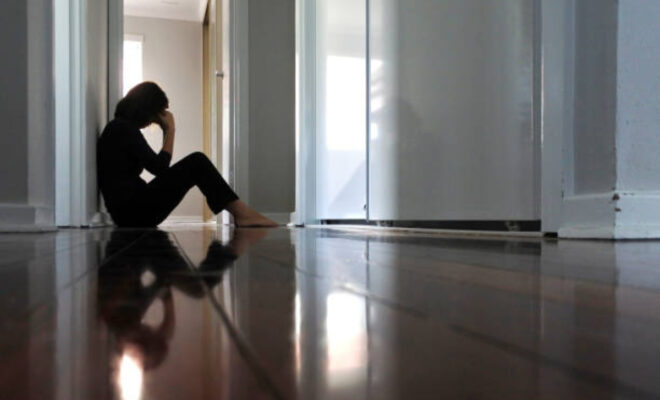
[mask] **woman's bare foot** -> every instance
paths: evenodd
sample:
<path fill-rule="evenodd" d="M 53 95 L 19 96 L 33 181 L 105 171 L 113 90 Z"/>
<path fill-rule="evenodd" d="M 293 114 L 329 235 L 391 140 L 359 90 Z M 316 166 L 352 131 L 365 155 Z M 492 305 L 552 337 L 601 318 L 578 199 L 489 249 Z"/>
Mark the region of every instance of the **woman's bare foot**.
<path fill-rule="evenodd" d="M 227 205 L 227 210 L 233 215 L 235 224 L 238 227 L 276 227 L 280 225 L 278 223 L 264 216 L 252 209 L 239 199 Z"/>

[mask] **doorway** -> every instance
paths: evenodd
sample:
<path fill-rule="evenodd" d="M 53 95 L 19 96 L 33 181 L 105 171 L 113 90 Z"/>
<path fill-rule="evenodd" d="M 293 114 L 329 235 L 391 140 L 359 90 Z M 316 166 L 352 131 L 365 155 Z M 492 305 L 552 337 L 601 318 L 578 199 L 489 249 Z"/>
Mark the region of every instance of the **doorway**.
<path fill-rule="evenodd" d="M 237 153 L 242 152 L 234 145 L 236 136 L 247 137 L 247 96 L 242 94 L 247 91 L 247 75 L 233 72 L 245 67 L 247 60 L 247 2 L 230 0 L 198 0 L 179 3 L 175 6 L 168 4 L 153 4 L 148 7 L 142 2 L 134 0 L 125 0 L 124 33 L 128 39 L 142 42 L 142 78 L 160 83 L 170 99 L 170 107 L 177 121 L 177 133 L 173 161 L 195 151 L 202 151 L 209 157 L 229 183 L 240 192 L 243 181 L 234 174 L 237 159 L 242 159 Z M 228 214 L 224 213 L 217 218 L 210 212 L 201 193 L 195 188 L 186 197 L 179 207 L 168 220 L 172 222 L 229 222 Z M 154 148 L 159 148 L 161 140 L 158 132 L 146 132 L 147 139 Z"/>
<path fill-rule="evenodd" d="M 539 226 L 541 202 L 540 146 L 537 24 L 538 0 L 509 1 L 505 7 L 478 0 L 454 0 L 442 2 L 407 1 L 364 0 L 356 2 L 329 0 L 299 0 L 298 38 L 300 98 L 298 132 L 298 199 L 299 223 L 317 223 L 322 220 L 408 223 L 451 221 L 517 221 Z M 360 103 L 350 111 L 364 110 L 354 116 L 345 110 L 347 98 Z M 338 97 L 333 90 L 355 82 Z M 351 153 L 350 162 L 342 158 Z"/>
<path fill-rule="evenodd" d="M 204 150 L 205 134 L 204 95 L 205 77 L 202 77 L 204 48 L 204 17 L 206 13 L 206 0 L 180 2 L 176 4 L 155 3 L 148 5 L 141 1 L 126 0 L 124 12 L 124 45 L 123 70 L 124 94 L 136 84 L 146 80 L 156 82 L 165 92 L 169 99 L 169 109 L 174 115 L 177 127 L 172 163 L 176 163 L 189 154 Z M 168 218 L 167 222 L 186 223 L 198 223 L 205 222 L 205 203 L 202 193 L 196 188 L 192 188 Z M 162 131 L 155 124 L 142 130 L 147 141 L 157 153 L 162 146 Z M 141 177 L 148 182 L 154 177 L 145 170 Z"/>

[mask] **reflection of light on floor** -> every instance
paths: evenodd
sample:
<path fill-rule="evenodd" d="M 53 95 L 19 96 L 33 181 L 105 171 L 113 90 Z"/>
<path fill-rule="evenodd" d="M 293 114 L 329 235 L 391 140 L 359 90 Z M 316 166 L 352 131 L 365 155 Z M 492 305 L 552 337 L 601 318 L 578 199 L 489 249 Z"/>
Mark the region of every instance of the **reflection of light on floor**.
<path fill-rule="evenodd" d="M 326 322 L 327 336 L 328 366 L 328 382 L 330 387 L 345 386 L 360 382 L 365 378 L 367 358 L 366 337 L 366 320 L 365 299 L 348 293 L 333 293 L 327 297 L 327 318 Z"/>
<path fill-rule="evenodd" d="M 125 353 L 122 357 L 119 364 L 119 371 L 118 382 L 120 389 L 122 400 L 135 400 L 140 399 L 142 390 L 143 376 L 143 372 L 139 362 L 130 355 Z"/>
<path fill-rule="evenodd" d="M 301 314 L 300 293 L 296 293 L 295 298 L 295 354 L 296 370 L 300 379 L 301 366 L 301 339 L 300 335 L 301 331 Z"/>

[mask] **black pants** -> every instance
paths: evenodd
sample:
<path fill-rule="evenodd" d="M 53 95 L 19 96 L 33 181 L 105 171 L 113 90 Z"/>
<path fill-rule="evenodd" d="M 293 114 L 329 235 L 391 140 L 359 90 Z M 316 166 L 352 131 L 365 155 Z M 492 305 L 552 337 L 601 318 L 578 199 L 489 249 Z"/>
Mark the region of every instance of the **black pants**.
<path fill-rule="evenodd" d="M 238 197 L 226 182 L 209 159 L 203 153 L 195 152 L 186 157 L 149 182 L 144 190 L 136 194 L 128 206 L 123 210 L 113 213 L 113 219 L 117 225 L 131 227 L 153 227 L 161 223 L 174 209 L 182 200 L 185 195 L 194 185 L 201 190 L 205 197 L 210 209 L 216 214 L 222 211 L 230 203 L 238 199 Z"/>

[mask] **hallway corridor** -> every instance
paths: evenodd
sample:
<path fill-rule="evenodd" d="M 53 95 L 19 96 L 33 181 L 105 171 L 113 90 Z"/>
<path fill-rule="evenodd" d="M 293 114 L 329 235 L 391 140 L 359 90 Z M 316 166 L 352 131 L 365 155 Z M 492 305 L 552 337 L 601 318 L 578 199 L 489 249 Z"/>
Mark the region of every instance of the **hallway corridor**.
<path fill-rule="evenodd" d="M 438 399 L 633 399 L 660 398 L 660 269 L 660 243 L 654 242 L 562 241 L 532 238 L 445 236 L 440 234 L 366 230 L 313 229 L 236 230 L 208 225 L 168 225 L 159 230 L 67 230 L 46 234 L 0 234 L 0 344 L 1 348 L 0 399 Z"/>

